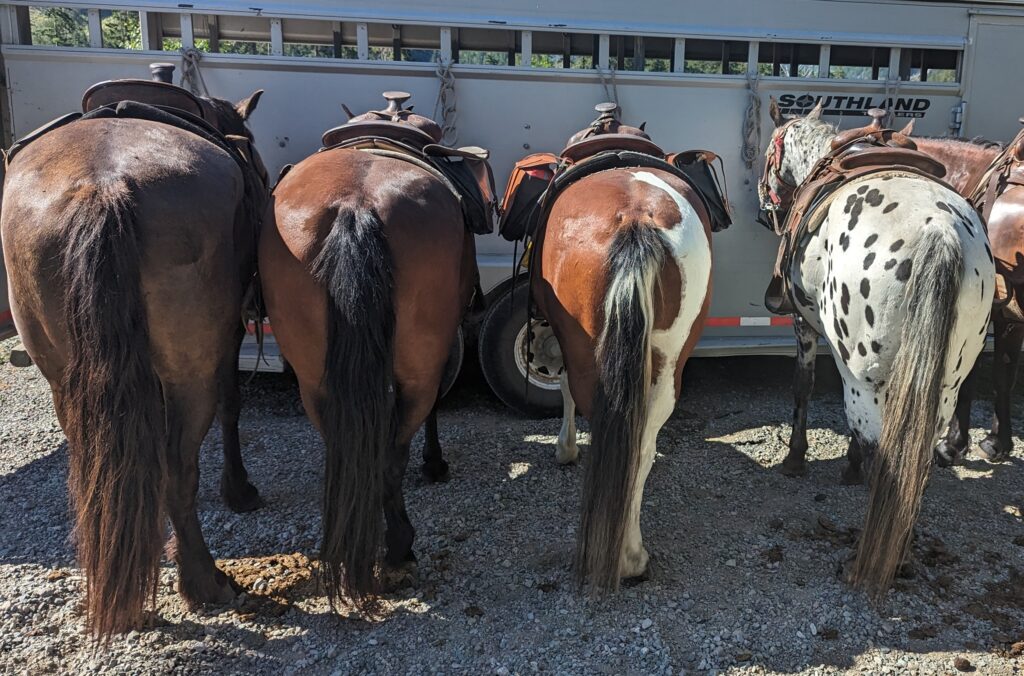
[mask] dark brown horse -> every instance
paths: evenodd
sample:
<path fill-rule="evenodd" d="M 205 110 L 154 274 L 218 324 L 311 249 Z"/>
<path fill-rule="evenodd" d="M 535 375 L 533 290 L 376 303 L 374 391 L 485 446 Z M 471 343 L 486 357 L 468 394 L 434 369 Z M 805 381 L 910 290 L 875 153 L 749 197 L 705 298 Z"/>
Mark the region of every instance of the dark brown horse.
<path fill-rule="evenodd" d="M 997 276 L 992 317 L 995 338 L 993 376 L 995 395 L 994 413 L 990 434 L 979 443 L 979 454 L 987 460 L 996 461 L 1005 459 L 1013 449 L 1010 398 L 1015 384 L 1021 347 L 1024 342 L 1024 216 L 1024 187 L 1011 184 L 996 195 L 987 220 L 988 235 L 996 265 L 1001 274 Z M 1004 148 L 999 144 L 977 140 L 915 137 L 918 149 L 942 161 L 948 169 L 947 179 L 961 195 L 971 196 L 986 177 L 986 171 Z M 969 444 L 970 412 L 976 377 L 976 368 L 961 388 L 955 413 L 945 438 L 938 444 L 936 457 L 941 464 L 950 465 L 967 452 Z"/>
<path fill-rule="evenodd" d="M 296 373 L 305 410 L 324 439 L 326 450 L 323 496 L 323 540 L 320 554 L 322 578 L 331 602 L 343 593 L 364 610 L 370 610 L 378 586 L 377 553 L 383 531 L 387 549 L 385 561 L 392 571 L 415 560 L 412 549 L 415 532 L 406 511 L 402 488 L 412 437 L 434 409 L 449 350 L 473 293 L 477 276 L 474 239 L 464 226 L 459 200 L 435 174 L 397 152 L 385 156 L 351 147 L 334 147 L 318 153 L 297 164 L 276 186 L 264 220 L 259 259 L 268 312 L 279 346 Z M 408 130 L 400 109 L 394 119 L 366 127 L 366 134 L 395 133 L 420 138 L 415 130 Z"/>
<path fill-rule="evenodd" d="M 582 499 L 582 515 L 576 555 L 576 573 L 597 588 L 616 589 L 620 579 L 644 575 L 650 558 L 640 539 L 640 511 L 644 484 L 653 463 L 658 432 L 670 416 L 680 395 L 682 369 L 700 335 L 710 302 L 711 267 L 710 224 L 705 208 L 689 184 L 673 172 L 655 166 L 639 168 L 613 168 L 584 176 L 559 193 L 551 207 L 532 267 L 533 296 L 542 315 L 550 322 L 563 353 L 567 369 L 562 378 L 564 417 L 556 458 L 567 463 L 577 458 L 574 417 L 576 406 L 591 423 L 591 444 Z M 572 138 L 567 153 L 587 142 L 596 148 L 627 147 L 658 155 L 657 149 L 640 128 L 622 126 L 612 115 L 615 108 L 603 103 L 601 119 Z"/>
<path fill-rule="evenodd" d="M 254 277 L 256 222 L 266 195 L 262 165 L 253 153 L 246 161 L 230 149 L 178 127 L 140 118 L 81 119 L 47 133 L 19 151 L 7 169 L 0 225 L 14 317 L 25 346 L 51 386 L 56 412 L 68 439 L 70 463 L 69 491 L 75 515 L 75 540 L 86 579 L 87 627 L 99 637 L 141 626 L 146 602 L 155 600 L 167 516 L 174 527 L 180 592 L 189 604 L 230 601 L 235 594 L 225 575 L 216 568 L 202 536 L 195 509 L 199 447 L 216 413 L 223 424 L 225 465 L 221 488 L 230 507 L 240 510 L 255 508 L 259 498 L 242 465 L 238 437 L 237 357 L 242 334 L 242 297 Z M 255 108 L 261 91 L 235 106 L 219 100 L 203 100 L 221 133 L 251 137 L 243 124 Z"/>

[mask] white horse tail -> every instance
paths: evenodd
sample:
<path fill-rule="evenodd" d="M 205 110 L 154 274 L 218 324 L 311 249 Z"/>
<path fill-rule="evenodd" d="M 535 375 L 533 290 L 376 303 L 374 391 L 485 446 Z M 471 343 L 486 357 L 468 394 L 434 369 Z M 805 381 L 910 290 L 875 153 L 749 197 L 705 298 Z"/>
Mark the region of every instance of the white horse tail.
<path fill-rule="evenodd" d="M 617 234 L 609 251 L 604 326 L 597 345 L 596 360 L 598 379 L 591 415 L 591 446 L 582 495 L 582 514 L 577 546 L 575 570 L 580 582 L 588 578 L 593 588 L 615 590 L 619 586 L 620 559 L 640 464 L 642 438 L 646 422 L 648 393 L 651 385 L 652 359 L 651 339 L 654 321 L 653 297 L 656 280 L 664 262 L 671 259 L 671 251 L 660 230 L 652 225 L 637 223 L 626 227 Z"/>
<path fill-rule="evenodd" d="M 905 288 L 906 313 L 883 408 L 881 437 L 870 471 L 870 493 L 866 517 L 850 581 L 878 599 L 887 591 L 908 550 L 913 527 L 918 515 L 933 456 L 943 385 L 953 333 L 957 320 L 958 300 L 964 268 L 964 255 L 958 234 L 952 226 L 927 230 L 918 241 L 912 260 L 912 272 Z"/>

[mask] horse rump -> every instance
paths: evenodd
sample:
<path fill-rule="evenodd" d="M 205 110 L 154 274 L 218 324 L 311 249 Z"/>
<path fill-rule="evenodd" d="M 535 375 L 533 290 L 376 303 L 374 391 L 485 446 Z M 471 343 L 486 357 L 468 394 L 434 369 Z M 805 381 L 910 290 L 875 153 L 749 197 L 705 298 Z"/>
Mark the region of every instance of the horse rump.
<path fill-rule="evenodd" d="M 326 452 L 322 510 L 323 538 L 320 555 L 320 575 L 332 607 L 340 594 L 345 594 L 365 613 L 372 613 L 377 589 L 377 552 L 382 537 L 383 467 L 389 452 L 395 442 L 397 423 L 393 358 L 395 325 L 392 260 L 381 220 L 373 209 L 341 210 L 312 265 L 312 273 L 327 291 L 328 336 L 323 382 L 324 397 L 318 404 Z"/>
<path fill-rule="evenodd" d="M 653 297 L 657 277 L 669 250 L 658 228 L 637 222 L 625 228 L 616 235 L 609 252 L 603 329 L 595 352 L 598 380 L 591 413 L 591 445 L 582 494 L 582 513 L 575 560 L 575 571 L 580 583 L 588 579 L 593 589 L 615 590 L 619 587 L 621 555 L 638 473 L 652 367 L 651 336 L 654 322 Z"/>
<path fill-rule="evenodd" d="M 123 184 L 95 188 L 81 198 L 66 226 L 61 273 L 65 283 L 64 321 L 68 332 L 69 356 L 55 402 L 69 443 L 69 490 L 75 519 L 74 534 L 79 562 L 86 574 L 86 626 L 92 634 L 106 640 L 111 634 L 140 627 L 147 600 L 155 603 L 165 531 L 164 499 L 167 470 L 167 440 L 162 387 L 152 365 L 147 321 L 140 288 L 140 248 L 133 215 L 136 209 L 128 186 Z"/>

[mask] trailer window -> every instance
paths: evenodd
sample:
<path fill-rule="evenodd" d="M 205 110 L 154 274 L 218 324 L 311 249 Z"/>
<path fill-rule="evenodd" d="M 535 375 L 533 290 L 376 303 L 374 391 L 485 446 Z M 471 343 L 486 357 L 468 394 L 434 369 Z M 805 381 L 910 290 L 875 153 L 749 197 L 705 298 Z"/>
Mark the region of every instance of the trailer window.
<path fill-rule="evenodd" d="M 598 35 L 587 34 L 533 31 L 532 36 L 532 56 L 530 66 L 536 68 L 585 69 L 593 69 L 597 50 Z M 522 65 L 522 53 L 517 56 L 517 64 Z"/>
<path fill-rule="evenodd" d="M 138 50 L 142 49 L 142 37 L 139 11 L 104 10 L 100 13 L 101 21 L 102 45 L 106 48 Z"/>
<path fill-rule="evenodd" d="M 346 53 L 341 38 L 341 26 L 339 22 L 332 22 L 298 19 L 286 19 L 282 21 L 283 45 L 283 55 L 293 57 L 336 58 L 357 58 L 356 49 L 354 45 L 349 48 L 350 52 Z"/>
<path fill-rule="evenodd" d="M 909 81 L 954 83 L 959 80 L 960 57 L 961 52 L 957 50 L 925 49 L 905 48 L 901 50 L 900 61 L 900 79 Z"/>
<path fill-rule="evenodd" d="M 29 14 L 31 37 L 31 44 L 36 45 L 72 47 L 88 47 L 90 43 L 89 38 L 87 11 L 57 7 L 29 7 Z"/>
<path fill-rule="evenodd" d="M 686 39 L 684 53 L 684 73 L 710 74 L 741 75 L 746 73 L 748 42 L 693 39 Z"/>
<path fill-rule="evenodd" d="M 452 58 L 455 63 L 475 65 L 504 66 L 515 66 L 520 47 L 519 32 L 508 30 L 466 28 L 452 29 Z"/>
<path fill-rule="evenodd" d="M 873 80 L 884 80 L 888 78 L 889 70 L 890 49 L 886 47 L 870 47 L 835 45 L 830 48 L 829 77 L 840 79 Z"/>
<path fill-rule="evenodd" d="M 815 44 L 787 43 L 769 43 L 761 42 L 758 49 L 758 72 L 765 76 L 812 78 L 819 76 L 820 47 Z"/>
<path fill-rule="evenodd" d="M 670 38 L 637 36 L 611 35 L 609 46 L 610 67 L 623 71 L 668 72 L 673 69 L 674 40 Z"/>

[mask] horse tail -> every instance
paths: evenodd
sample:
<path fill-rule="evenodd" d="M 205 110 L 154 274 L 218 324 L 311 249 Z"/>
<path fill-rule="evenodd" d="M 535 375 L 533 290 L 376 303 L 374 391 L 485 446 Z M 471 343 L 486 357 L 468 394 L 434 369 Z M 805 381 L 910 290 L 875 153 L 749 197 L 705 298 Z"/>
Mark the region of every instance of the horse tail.
<path fill-rule="evenodd" d="M 951 343 L 957 319 L 957 305 L 964 265 L 962 248 L 956 232 L 951 227 L 926 231 L 912 257 L 912 272 L 904 293 L 907 310 L 883 408 L 881 437 L 870 472 L 870 491 L 866 517 L 851 578 L 852 582 L 876 598 L 883 596 L 905 558 L 932 462 L 939 421 L 939 410 Z"/>
<path fill-rule="evenodd" d="M 320 554 L 321 577 L 332 605 L 342 592 L 365 612 L 373 610 L 371 600 L 377 587 L 376 568 L 378 547 L 382 536 L 383 466 L 395 441 L 397 422 L 393 359 L 395 324 L 392 258 L 379 215 L 372 209 L 341 210 L 312 266 L 313 274 L 326 289 L 328 334 L 323 383 L 325 394 L 318 406 L 326 451 L 322 512 L 323 516 L 323 541 Z"/>
<path fill-rule="evenodd" d="M 101 638 L 141 626 L 147 600 L 155 604 L 161 556 L 165 539 L 164 501 L 167 471 L 167 439 L 162 385 L 152 365 L 146 313 L 141 292 L 140 243 L 133 216 L 136 209 L 127 185 L 97 188 L 84 195 L 67 225 L 61 271 L 66 285 L 64 319 L 68 332 L 68 359 L 56 401 L 69 445 L 69 491 L 75 518 L 74 533 L 79 561 L 86 574 L 86 629 Z"/>
<path fill-rule="evenodd" d="M 658 274 L 669 251 L 659 229 L 639 222 L 619 231 L 611 245 L 607 273 L 607 293 L 604 303 L 604 326 L 595 351 L 598 379 L 591 415 L 591 450 L 582 495 L 582 513 L 574 568 L 580 581 L 586 577 L 595 588 L 613 590 L 618 589 L 622 548 L 631 511 L 641 454 L 652 368 L 651 336 L 654 322 L 653 295 Z"/>

